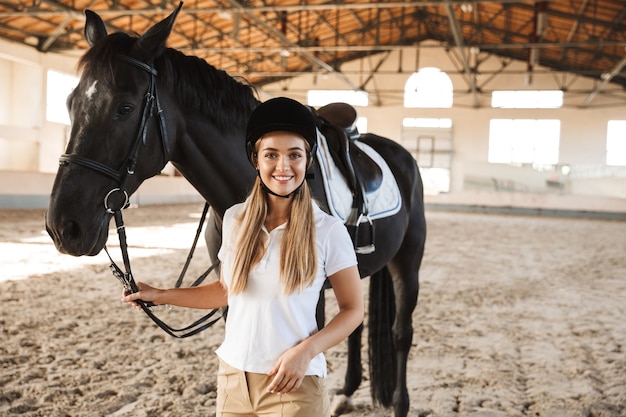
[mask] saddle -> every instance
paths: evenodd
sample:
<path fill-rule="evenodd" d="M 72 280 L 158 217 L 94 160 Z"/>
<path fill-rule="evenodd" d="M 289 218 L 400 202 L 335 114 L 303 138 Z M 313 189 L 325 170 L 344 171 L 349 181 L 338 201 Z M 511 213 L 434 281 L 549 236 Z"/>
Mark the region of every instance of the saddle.
<path fill-rule="evenodd" d="M 382 183 L 382 171 L 378 164 L 374 161 L 353 142 L 361 137 L 356 126 L 357 114 L 353 106 L 345 103 L 332 103 L 318 109 L 317 113 L 322 122 L 321 130 L 326 138 L 333 157 L 348 180 L 353 192 L 359 192 L 359 183 L 363 188 L 364 194 L 376 191 Z"/>
<path fill-rule="evenodd" d="M 346 220 L 346 225 L 353 239 L 357 253 L 370 253 L 374 251 L 374 227 L 370 218 L 366 195 L 379 189 L 382 183 L 383 177 L 381 167 L 354 143 L 360 136 L 356 126 L 357 116 L 356 110 L 351 105 L 344 103 L 332 103 L 317 109 L 317 116 L 320 122 L 320 131 L 325 136 L 331 155 L 337 166 L 347 180 L 350 189 L 353 195 L 352 215 Z M 361 223 L 367 224 L 369 233 L 359 230 Z"/>

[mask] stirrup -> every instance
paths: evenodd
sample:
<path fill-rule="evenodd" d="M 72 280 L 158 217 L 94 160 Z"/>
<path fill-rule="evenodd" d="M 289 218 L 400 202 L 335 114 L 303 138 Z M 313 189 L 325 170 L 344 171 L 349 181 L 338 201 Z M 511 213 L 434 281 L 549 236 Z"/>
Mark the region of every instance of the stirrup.
<path fill-rule="evenodd" d="M 374 226 L 372 221 L 368 214 L 360 214 L 355 226 L 355 252 L 358 254 L 370 254 L 375 251 L 374 236 Z M 359 235 L 358 230 L 364 217 L 369 227 L 369 243 L 363 246 L 358 246 L 359 240 Z"/>

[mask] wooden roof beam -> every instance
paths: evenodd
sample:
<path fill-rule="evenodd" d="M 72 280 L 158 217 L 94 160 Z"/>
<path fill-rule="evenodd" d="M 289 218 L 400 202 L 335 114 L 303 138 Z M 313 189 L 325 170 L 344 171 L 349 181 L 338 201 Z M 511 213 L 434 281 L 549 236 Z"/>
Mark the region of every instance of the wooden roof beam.
<path fill-rule="evenodd" d="M 588 107 L 593 100 L 606 86 L 615 76 L 619 74 L 626 64 L 626 56 L 620 60 L 620 61 L 609 73 L 605 73 L 601 75 L 602 80 L 589 95 L 580 107 L 584 108 Z"/>
<path fill-rule="evenodd" d="M 254 14 L 251 9 L 244 8 L 235 0 L 226 0 L 233 8 L 244 14 L 258 26 L 263 28 L 275 38 L 279 39 L 286 48 L 292 47 L 306 59 L 315 65 L 327 71 L 335 76 L 355 91 L 359 88 L 356 86 L 342 73 L 304 49 L 290 41 L 285 35 Z"/>
<path fill-rule="evenodd" d="M 475 78 L 470 67 L 466 52 L 464 43 L 458 21 L 455 16 L 452 4 L 450 0 L 444 0 L 445 4 L 444 6 L 446 10 L 450 24 L 450 28 L 456 45 L 460 52 L 461 60 L 466 80 L 470 89 L 473 99 L 473 106 L 476 108 L 480 107 L 480 104 L 478 96 L 478 90 L 476 86 Z"/>

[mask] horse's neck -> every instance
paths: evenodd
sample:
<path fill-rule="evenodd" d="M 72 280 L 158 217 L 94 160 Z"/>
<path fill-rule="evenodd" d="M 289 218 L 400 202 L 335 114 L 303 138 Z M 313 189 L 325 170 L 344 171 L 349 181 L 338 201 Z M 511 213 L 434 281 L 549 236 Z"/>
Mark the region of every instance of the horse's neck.
<path fill-rule="evenodd" d="M 196 117 L 193 124 L 188 124 L 187 131 L 177 139 L 172 159 L 173 163 L 181 173 L 200 193 L 209 204 L 221 215 L 227 208 L 243 200 L 246 196 L 254 179 L 254 170 L 246 158 L 244 147 L 244 132 L 240 128 L 232 132 L 226 133 L 221 131 L 201 117 Z"/>

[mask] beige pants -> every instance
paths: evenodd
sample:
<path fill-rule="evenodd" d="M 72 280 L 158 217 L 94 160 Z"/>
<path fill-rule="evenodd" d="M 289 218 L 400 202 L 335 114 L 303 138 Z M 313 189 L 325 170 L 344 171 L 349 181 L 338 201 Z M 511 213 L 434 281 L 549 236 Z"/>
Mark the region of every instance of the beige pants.
<path fill-rule="evenodd" d="M 325 388 L 324 379 L 316 376 L 306 376 L 301 386 L 297 391 L 286 394 L 273 394 L 266 391 L 273 378 L 264 374 L 244 372 L 234 368 L 220 360 L 217 380 L 218 384 L 216 410 L 216 417 L 232 417 L 236 416 L 259 417 L 330 417 L 330 402 Z"/>

